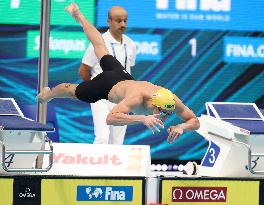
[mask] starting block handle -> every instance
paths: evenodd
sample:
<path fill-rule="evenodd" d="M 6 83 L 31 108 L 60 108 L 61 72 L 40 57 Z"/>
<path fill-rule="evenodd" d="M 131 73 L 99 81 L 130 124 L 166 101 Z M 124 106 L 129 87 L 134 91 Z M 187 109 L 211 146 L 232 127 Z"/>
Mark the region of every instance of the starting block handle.
<path fill-rule="evenodd" d="M 49 150 L 7 150 L 3 142 L 2 145 L 2 165 L 3 169 L 7 172 L 46 172 L 50 170 L 53 164 L 53 147 L 52 142 L 46 135 L 45 138 L 45 143 L 48 142 L 49 146 Z M 42 169 L 43 168 L 8 168 L 5 164 L 5 155 L 7 154 L 38 154 L 49 155 L 49 162 L 47 167 Z"/>
<path fill-rule="evenodd" d="M 240 144 L 246 147 L 248 151 L 248 170 L 253 174 L 258 174 L 262 175 L 264 174 L 264 170 L 255 170 L 257 171 L 253 170 L 253 169 L 251 165 L 252 159 L 253 156 L 264 157 L 264 153 L 252 153 L 251 146 L 247 144 L 236 140 L 232 140 L 232 142 Z"/>
<path fill-rule="evenodd" d="M 250 153 L 249 156 L 249 160 L 248 164 L 249 162 L 248 167 L 249 171 L 253 174 L 258 174 L 263 175 L 264 174 L 264 170 L 256 170 L 256 171 L 252 169 L 251 164 L 251 160 L 252 156 L 260 157 L 264 157 L 264 153 Z"/>
<path fill-rule="evenodd" d="M 253 156 L 264 157 L 264 153 L 252 153 L 251 146 L 247 144 L 230 138 L 231 139 L 225 138 L 225 137 L 218 134 L 212 133 L 213 132 L 208 132 L 209 135 L 213 135 L 220 138 L 224 140 L 231 141 L 231 142 L 239 144 L 245 146 L 248 151 L 248 170 L 253 174 L 257 174 L 262 175 L 264 174 L 264 170 L 255 170 L 257 171 L 253 170 L 253 169 L 251 165 L 252 159 Z"/>

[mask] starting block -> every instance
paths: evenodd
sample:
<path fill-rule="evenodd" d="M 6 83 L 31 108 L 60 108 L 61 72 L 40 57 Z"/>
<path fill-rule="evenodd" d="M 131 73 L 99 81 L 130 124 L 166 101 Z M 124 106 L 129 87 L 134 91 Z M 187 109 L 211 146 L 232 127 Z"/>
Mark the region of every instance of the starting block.
<path fill-rule="evenodd" d="M 264 110 L 260 110 L 254 103 L 239 103 L 217 102 L 207 102 L 206 105 L 207 114 L 199 116 L 200 128 L 197 132 L 209 141 L 209 146 L 200 164 L 197 168 L 197 175 L 204 176 L 227 177 L 264 177 L 264 118 L 263 116 Z"/>
<path fill-rule="evenodd" d="M 53 159 L 53 148 L 51 142 L 47 136 L 46 132 L 54 131 L 54 128 L 48 126 L 34 121 L 30 119 L 24 117 L 24 116 L 17 104 L 13 98 L 0 98 L 0 157 L 2 166 L 0 166 L 0 174 L 5 174 L 8 172 L 43 172 L 48 171 L 52 167 Z M 43 168 L 37 165 L 37 158 L 41 155 L 49 155 L 49 162 L 47 167 Z M 48 150 L 44 149 L 46 142 L 49 146 Z"/>

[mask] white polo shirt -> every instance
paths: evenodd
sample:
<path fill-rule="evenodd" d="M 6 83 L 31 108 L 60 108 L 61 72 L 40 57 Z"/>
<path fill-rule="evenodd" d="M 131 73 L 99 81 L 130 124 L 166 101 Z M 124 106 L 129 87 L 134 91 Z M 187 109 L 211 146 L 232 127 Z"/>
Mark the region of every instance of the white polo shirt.
<path fill-rule="evenodd" d="M 117 59 L 128 72 L 131 73 L 131 67 L 135 66 L 136 50 L 136 44 L 127 36 L 123 34 L 122 39 L 122 43 L 121 43 L 114 39 L 108 29 L 108 31 L 103 34 L 102 35 L 109 53 L 113 56 L 117 58 Z M 87 65 L 91 67 L 91 78 L 93 78 L 102 72 L 102 68 L 101 68 L 98 60 L 94 52 L 94 49 L 92 44 L 90 43 L 83 57 L 82 62 L 82 63 Z"/>

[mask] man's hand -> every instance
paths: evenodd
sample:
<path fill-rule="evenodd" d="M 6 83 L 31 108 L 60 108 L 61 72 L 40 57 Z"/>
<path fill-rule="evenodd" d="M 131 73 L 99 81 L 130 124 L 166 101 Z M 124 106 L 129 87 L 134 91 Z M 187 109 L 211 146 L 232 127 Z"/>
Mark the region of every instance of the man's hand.
<path fill-rule="evenodd" d="M 158 131 L 159 133 L 160 131 L 159 127 L 163 129 L 164 127 L 164 126 L 163 122 L 159 119 L 161 115 L 159 114 L 153 114 L 155 115 L 151 115 L 145 116 L 144 121 L 143 119 L 143 124 L 147 126 L 151 131 L 154 135 L 154 130 Z"/>
<path fill-rule="evenodd" d="M 178 125 L 179 126 L 175 125 L 177 126 L 170 126 L 167 130 L 169 134 L 167 140 L 168 143 L 170 144 L 174 142 L 178 137 L 179 139 L 179 136 L 183 134 L 183 129 Z"/>

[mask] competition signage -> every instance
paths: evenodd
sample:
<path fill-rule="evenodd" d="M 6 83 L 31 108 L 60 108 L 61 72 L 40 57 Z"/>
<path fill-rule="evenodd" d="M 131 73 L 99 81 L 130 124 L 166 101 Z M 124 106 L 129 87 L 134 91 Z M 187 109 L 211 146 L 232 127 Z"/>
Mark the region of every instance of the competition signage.
<path fill-rule="evenodd" d="M 143 179 L 103 179 L 72 179 L 67 178 L 63 179 L 42 179 L 41 200 L 41 204 L 75 204 L 84 203 L 90 205 L 98 204 L 99 205 L 109 205 L 113 204 L 128 205 L 139 205 L 144 201 L 142 192 L 144 194 L 143 185 Z"/>
<path fill-rule="evenodd" d="M 11 0 L 7 1 L 0 1 L 0 24 L 28 24 L 32 25 L 40 23 L 41 5 L 41 0 Z M 51 25 L 78 25 L 76 21 L 73 20 L 67 12 L 65 12 L 65 7 L 72 1 L 68 0 L 51 0 Z M 76 0 L 75 2 L 79 5 L 82 10 L 84 14 L 90 21 L 90 22 L 94 23 L 94 0 L 89 1 L 83 0 Z"/>
<path fill-rule="evenodd" d="M 52 58 L 82 58 L 83 55 L 86 49 L 89 44 L 89 42 L 84 33 L 85 32 L 65 32 L 51 31 L 50 35 L 49 44 L 49 57 Z M 26 56 L 29 57 L 39 57 L 40 38 L 40 34 L 39 31 L 28 31 L 27 34 L 27 52 Z"/>
<path fill-rule="evenodd" d="M 52 169 L 44 174 L 48 175 L 93 176 L 149 176 L 151 163 L 150 156 L 150 150 L 149 146 L 145 145 L 115 145 L 89 144 L 67 143 L 53 143 L 53 157 L 54 158 Z M 49 158 L 47 156 L 44 161 L 47 163 Z"/>
<path fill-rule="evenodd" d="M 49 46 L 49 58 L 66 58 L 71 59 L 78 58 L 82 58 L 82 57 L 90 42 L 88 40 L 84 32 L 71 32 L 51 31 L 50 35 Z M 136 45 L 136 61 L 160 61 L 162 57 L 162 40 L 160 35 L 142 34 L 126 34 L 133 39 Z M 39 57 L 40 35 L 39 31 L 34 31 L 32 30 L 27 32 L 27 49 L 26 56 L 36 58 L 34 57 Z"/>
<path fill-rule="evenodd" d="M 238 63 L 258 63 L 263 64 L 264 62 L 264 38 L 258 37 L 230 37 L 228 36 L 224 38 L 224 58 L 225 62 Z"/>
<path fill-rule="evenodd" d="M 14 179 L 13 190 L 13 203 L 11 203 L 15 205 L 18 204 L 22 204 L 20 205 L 29 204 L 36 205 L 41 203 L 41 179 L 36 177 L 31 178 L 31 179 L 24 177 L 18 177 Z"/>
<path fill-rule="evenodd" d="M 160 61 L 162 56 L 162 40 L 160 35 L 142 34 L 126 34 L 135 42 L 136 46 L 136 60 L 138 61 L 142 60 L 147 61 Z"/>
<path fill-rule="evenodd" d="M 133 186 L 77 186 L 77 201 L 132 201 L 133 199 Z"/>
<path fill-rule="evenodd" d="M 172 202 L 226 202 L 227 196 L 227 187 L 172 187 Z"/>
<path fill-rule="evenodd" d="M 162 203 L 166 203 L 171 205 L 178 204 L 176 205 L 192 203 L 193 204 L 208 204 L 208 202 L 211 204 L 235 204 L 248 205 L 246 204 L 259 205 L 259 181 L 253 181 L 215 180 L 179 180 L 163 179 L 161 183 L 162 187 Z"/>
<path fill-rule="evenodd" d="M 217 159 L 220 152 L 220 147 L 214 143 L 212 142 L 211 141 L 210 145 L 209 149 L 208 149 L 206 154 L 203 160 L 203 162 L 202 166 L 211 167 L 213 167 Z"/>
<path fill-rule="evenodd" d="M 264 14 L 262 10 L 264 2 L 257 0 L 246 1 L 234 0 L 138 0 L 134 1 L 126 0 L 114 0 L 110 1 L 100 0 L 98 2 L 97 22 L 97 26 L 106 27 L 107 12 L 110 7 L 114 5 L 122 5 L 129 13 L 128 23 L 129 27 L 142 28 L 167 28 L 171 29 L 175 28 L 186 29 L 225 30 L 239 30 L 262 31 L 264 30 L 264 24 L 259 23 L 264 21 Z M 254 19 L 250 17 L 254 15 Z"/>

